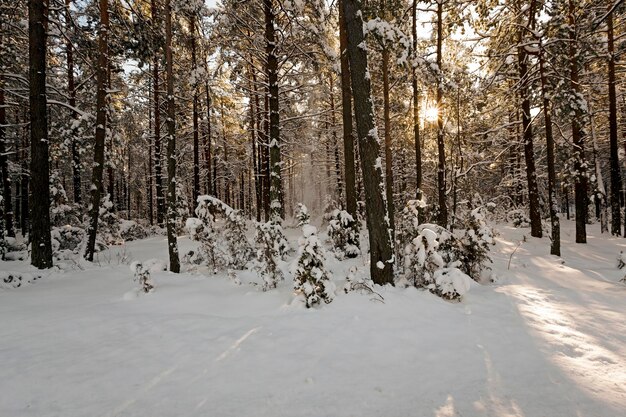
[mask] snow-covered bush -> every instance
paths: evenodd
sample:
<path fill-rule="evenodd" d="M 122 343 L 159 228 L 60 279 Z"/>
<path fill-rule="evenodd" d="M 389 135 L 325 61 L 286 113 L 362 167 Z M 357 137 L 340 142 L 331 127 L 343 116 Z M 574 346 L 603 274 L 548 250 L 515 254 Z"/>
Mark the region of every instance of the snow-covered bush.
<path fill-rule="evenodd" d="M 125 241 L 130 241 L 142 239 L 146 238 L 148 235 L 148 231 L 141 225 L 135 221 L 131 220 L 127 220 L 121 219 L 119 226 L 119 233 L 121 238 Z"/>
<path fill-rule="evenodd" d="M 489 268 L 485 265 L 492 262 L 489 253 L 491 246 L 495 245 L 494 234 L 493 229 L 489 226 L 485 220 L 483 211 L 485 206 L 481 206 L 471 211 L 468 218 L 465 223 L 465 227 L 462 235 L 459 240 L 459 247 L 457 253 L 457 259 L 461 261 L 460 268 L 463 272 L 479 282 L 482 271 Z"/>
<path fill-rule="evenodd" d="M 50 217 L 51 225 L 56 227 L 67 226 L 81 226 L 80 215 L 80 211 L 79 207 L 70 205 L 68 203 L 68 199 L 61 179 L 55 171 L 50 176 L 49 183 L 51 203 L 50 210 Z"/>
<path fill-rule="evenodd" d="M 322 225 L 328 224 L 333 217 L 333 214 L 335 210 L 339 209 L 339 205 L 330 195 L 326 195 L 324 199 L 322 221 Z"/>
<path fill-rule="evenodd" d="M 247 229 L 245 219 L 239 210 L 235 210 L 215 197 L 204 195 L 198 197 L 198 205 L 195 211 L 197 218 L 187 218 L 186 227 L 192 239 L 201 242 L 201 249 L 202 253 L 190 254 L 189 260 L 194 263 L 198 263 L 201 258 L 205 259 L 215 271 L 219 268 L 227 266 L 236 269 L 243 269 L 253 256 L 253 249 L 246 236 Z M 222 215 L 226 220 L 220 225 L 216 220 L 216 215 Z M 219 243 L 225 240 L 226 246 L 225 250 Z"/>
<path fill-rule="evenodd" d="M 318 305 L 323 301 L 330 304 L 334 297 L 335 286 L 331 279 L 331 275 L 325 266 L 325 259 L 324 250 L 317 236 L 317 230 L 314 226 L 306 225 L 303 228 L 303 235 L 299 240 L 300 249 L 298 261 L 294 269 L 294 289 L 305 297 L 305 303 L 307 308 Z"/>
<path fill-rule="evenodd" d="M 458 299 L 469 290 L 469 277 L 459 268 L 460 264 L 458 260 L 459 242 L 447 229 L 433 224 L 423 224 L 418 227 L 419 235 L 405 248 L 404 267 L 405 277 L 407 281 L 420 288 L 425 288 L 442 297 L 451 300 Z"/>
<path fill-rule="evenodd" d="M 523 210 L 519 209 L 514 209 L 509 212 L 507 216 L 507 220 L 512 223 L 514 227 L 519 228 L 523 228 L 530 227 L 530 219 Z"/>
<path fill-rule="evenodd" d="M 298 202 L 298 206 L 296 214 L 296 220 L 298 221 L 297 226 L 300 227 L 310 223 L 310 214 L 307 207 L 303 204 Z"/>
<path fill-rule="evenodd" d="M 352 216 L 347 211 L 343 210 L 335 209 L 328 218 L 328 224 L 327 233 L 332 242 L 333 251 L 339 259 L 357 257 L 360 253 L 359 245 L 360 247 L 358 224 Z"/>
<path fill-rule="evenodd" d="M 63 251 L 68 250 L 77 253 L 80 248 L 80 246 L 86 236 L 86 232 L 83 228 L 66 225 L 67 226 L 53 227 L 51 231 L 52 246 L 53 252 Z"/>
<path fill-rule="evenodd" d="M 106 194 L 102 199 L 100 204 L 98 225 L 97 234 L 104 244 L 111 245 L 122 244 L 123 240 L 120 235 L 120 219 L 113 211 L 113 204 L 110 200 L 110 195 Z"/>
<path fill-rule="evenodd" d="M 421 214 L 426 207 L 426 203 L 424 199 L 420 200 L 408 200 L 405 207 L 401 211 L 399 218 L 396 224 L 396 237 L 399 248 L 406 248 L 419 233 L 418 228 L 420 221 Z M 398 260 L 401 266 L 402 265 L 404 256 L 404 250 L 398 250 Z"/>
<path fill-rule="evenodd" d="M 141 291 L 147 293 L 151 292 L 154 288 L 154 283 L 151 278 L 150 269 L 145 267 L 142 263 L 135 261 L 130 265 L 130 269 L 134 276 L 134 280 L 138 282 L 140 286 Z"/>
<path fill-rule="evenodd" d="M 257 244 L 256 269 L 263 280 L 262 290 L 266 291 L 277 286 L 278 282 L 284 279 L 282 272 L 278 266 L 278 261 L 281 257 L 280 248 L 283 244 L 277 241 L 277 236 L 282 236 L 282 231 L 275 229 L 281 226 L 271 221 L 266 223 L 257 223 L 256 235 L 255 240 Z"/>

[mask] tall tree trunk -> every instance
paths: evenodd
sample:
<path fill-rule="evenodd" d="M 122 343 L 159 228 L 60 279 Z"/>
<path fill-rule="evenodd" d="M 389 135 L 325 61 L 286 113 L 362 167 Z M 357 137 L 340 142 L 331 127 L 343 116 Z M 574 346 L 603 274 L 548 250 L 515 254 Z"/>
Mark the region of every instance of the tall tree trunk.
<path fill-rule="evenodd" d="M 153 138 L 149 136 L 148 139 L 148 170 L 146 178 L 147 188 L 148 212 L 149 223 L 152 227 L 154 223 L 153 208 L 153 183 L 152 179 L 153 171 Z M 148 105 L 149 109 L 149 132 L 152 132 L 152 107 Z M 152 85 L 152 81 L 149 81 L 150 88 L 149 91 L 150 96 L 152 93 L 151 89 Z"/>
<path fill-rule="evenodd" d="M 413 130 L 414 136 L 415 156 L 416 178 L 416 199 L 421 200 L 422 198 L 422 167 L 421 146 L 419 122 L 419 94 L 416 71 L 415 65 L 412 65 L 412 88 L 413 110 Z M 417 0 L 414 0 L 412 7 L 412 53 L 416 55 L 417 47 Z"/>
<path fill-rule="evenodd" d="M 539 39 L 539 61 L 540 77 L 543 101 L 543 108 L 545 123 L 545 129 L 547 149 L 548 183 L 548 199 L 551 224 L 551 245 L 550 254 L 560 256 L 560 223 L 558 215 L 558 208 L 556 196 L 555 146 L 552 128 L 550 100 L 547 89 L 547 80 L 545 72 L 544 61 L 543 48 L 541 44 L 541 39 Z"/>
<path fill-rule="evenodd" d="M 28 166 L 30 142 L 29 140 L 30 136 L 30 129 L 26 125 L 23 130 L 22 138 L 21 151 L 22 156 L 20 160 L 21 169 L 20 178 L 20 189 L 21 211 L 21 215 L 19 221 L 23 237 L 29 233 L 29 242 L 30 240 L 30 219 L 29 200 L 30 178 Z M 23 118 L 24 121 L 28 120 L 27 110 L 25 108 Z"/>
<path fill-rule="evenodd" d="M 350 63 L 352 91 L 354 95 L 354 99 L 359 149 L 364 183 L 370 251 L 370 271 L 372 280 L 376 283 L 381 285 L 393 283 L 393 265 L 394 261 L 393 248 L 390 230 L 389 215 L 387 208 L 383 178 L 382 167 L 379 156 L 379 140 L 376 127 L 372 100 L 367 53 L 365 49 L 359 47 L 364 40 L 363 25 L 360 2 L 356 0 L 343 0 L 346 24 L 348 54 Z"/>
<path fill-rule="evenodd" d="M 160 130 L 161 126 L 160 115 L 161 115 L 160 108 L 159 73 L 159 57 L 158 51 L 154 51 L 153 65 L 154 93 L 154 136 L 155 180 L 157 211 L 157 224 L 162 227 L 163 225 L 165 209 L 165 200 L 162 179 L 162 163 L 161 140 Z M 153 30 L 158 30 L 160 23 L 158 12 L 157 0 L 151 0 L 151 13 Z"/>
<path fill-rule="evenodd" d="M 252 66 L 249 66 L 249 83 L 250 93 L 249 104 L 250 126 L 252 157 L 252 170 L 254 182 L 256 214 L 256 221 L 260 223 L 261 217 L 261 197 L 260 178 L 257 161 L 258 160 L 257 151 L 257 123 L 256 125 L 257 109 L 255 103 L 255 98 L 258 105 L 258 98 L 256 92 L 256 86 L 252 79 L 253 75 L 253 70 Z"/>
<path fill-rule="evenodd" d="M 101 199 L 103 191 L 103 175 L 106 131 L 107 107 L 107 73 L 109 56 L 108 43 L 109 19 L 108 4 L 108 0 L 99 0 L 100 14 L 100 26 L 98 40 L 98 48 L 99 52 L 97 68 L 96 124 L 94 154 L 94 161 L 92 173 L 92 183 L 90 189 L 91 198 L 90 209 L 90 225 L 89 223 L 87 246 L 85 252 L 85 258 L 89 261 L 93 261 L 97 232 Z"/>
<path fill-rule="evenodd" d="M 528 58 L 524 43 L 525 39 L 523 32 L 528 29 L 521 26 L 518 30 L 518 66 L 520 79 L 519 82 L 519 93 L 521 101 L 521 106 L 522 124 L 524 144 L 524 154 L 526 165 L 526 173 L 528 189 L 530 222 L 531 228 L 531 236 L 536 237 L 542 237 L 541 217 L 539 203 L 539 195 L 537 183 L 534 155 L 533 134 L 532 129 L 530 109 L 531 106 L 529 92 Z M 534 1 L 532 1 L 529 10 L 529 17 L 528 22 L 531 27 L 532 25 L 534 10 Z"/>
<path fill-rule="evenodd" d="M 173 67 L 172 34 L 172 19 L 171 0 L 166 0 L 166 62 L 167 84 L 167 167 L 168 178 L 167 207 L 167 232 L 170 267 L 170 272 L 180 273 L 180 266 L 176 232 L 176 185 L 177 181 L 176 174 L 176 149 L 175 126 L 175 111 L 174 90 Z"/>
<path fill-rule="evenodd" d="M 587 194 L 587 182 L 585 162 L 584 143 L 584 133 L 581 128 L 580 123 L 582 117 L 580 109 L 577 108 L 572 119 L 572 134 L 575 158 L 574 166 L 575 174 L 575 183 L 574 187 L 575 197 L 576 223 L 576 243 L 586 243 Z M 575 14 L 575 7 L 574 0 L 569 0 L 569 42 L 570 46 L 569 50 L 571 70 L 570 73 L 572 92 L 578 96 L 580 95 L 579 72 L 579 64 L 577 55 L 577 32 Z"/>
<path fill-rule="evenodd" d="M 12 186 L 8 168 L 8 149 L 5 128 L 7 124 L 5 95 L 4 90 L 4 80 L 2 74 L 0 74 L 0 175 L 2 179 L 3 214 L 6 236 L 14 237 L 15 233 L 13 216 L 12 193 Z"/>
<path fill-rule="evenodd" d="M 343 185 L 341 171 L 341 166 L 337 136 L 337 123 L 335 110 L 334 83 L 333 74 L 329 75 L 330 83 L 330 96 L 331 118 L 331 133 L 334 156 L 335 169 L 336 183 L 338 199 L 341 203 L 343 199 Z"/>
<path fill-rule="evenodd" d="M 389 85 L 389 52 L 388 45 L 384 45 L 382 53 L 383 92 L 383 105 L 385 138 L 384 142 L 385 160 L 385 174 L 386 190 L 387 208 L 389 216 L 389 220 L 392 236 L 394 236 L 395 224 L 394 218 L 395 214 L 394 199 L 393 168 L 392 148 L 391 127 L 390 108 Z"/>
<path fill-rule="evenodd" d="M 80 204 L 82 200 L 80 161 L 79 146 L 76 129 L 72 128 L 71 147 L 72 168 L 73 188 L 73 195 L 74 203 Z M 68 88 L 69 104 L 72 108 L 71 113 L 72 121 L 75 122 L 78 118 L 78 113 L 74 110 L 76 106 L 76 93 L 74 73 L 73 45 L 69 35 L 66 39 L 66 49 L 67 71 Z M 68 30 L 73 28 L 73 24 L 71 14 L 71 0 L 65 0 L 65 22 Z"/>
<path fill-rule="evenodd" d="M 205 161 L 207 172 L 207 194 L 213 194 L 213 188 L 212 163 L 212 147 L 211 140 L 212 135 L 211 114 L 211 108 L 212 104 L 210 94 L 209 86 L 207 81 L 205 86 L 206 94 L 207 128 L 207 134 L 205 144 Z"/>
<path fill-rule="evenodd" d="M 339 0 L 339 7 L 340 54 L 341 82 L 342 104 L 343 138 L 344 160 L 346 196 L 346 209 L 353 218 L 357 220 L 357 205 L 356 182 L 355 168 L 354 137 L 352 113 L 352 98 L 349 61 L 347 50 L 347 35 L 345 25 L 345 15 L 343 1 Z"/>
<path fill-rule="evenodd" d="M 30 237 L 31 245 L 31 264 L 39 269 L 48 268 L 53 266 L 50 226 L 49 158 L 46 85 L 46 54 L 47 48 L 46 41 L 47 15 L 46 2 L 42 0 L 29 0 L 29 87 L 31 151 L 31 159 L 30 170 L 32 189 L 30 204 L 31 232 Z"/>
<path fill-rule="evenodd" d="M 610 199 L 611 213 L 611 233 L 614 235 L 621 235 L 620 193 L 622 189 L 622 182 L 618 151 L 618 139 L 617 106 L 615 68 L 614 31 L 612 5 L 609 6 L 609 13 L 607 17 L 608 59 L 608 79 L 609 101 L 609 131 L 610 153 L 610 167 L 611 189 Z"/>
<path fill-rule="evenodd" d="M 278 67 L 278 62 L 275 50 L 276 46 L 274 19 L 274 0 L 264 0 L 265 28 L 266 52 L 267 59 L 266 66 L 266 74 L 268 83 L 269 101 L 269 153 L 270 175 L 270 205 L 271 217 L 274 222 L 284 218 L 284 209 L 281 204 L 282 198 L 281 155 L 279 108 Z"/>
<path fill-rule="evenodd" d="M 595 193 L 596 213 L 597 217 L 600 219 L 601 233 L 608 232 L 608 220 L 606 190 L 604 183 L 600 160 L 598 155 L 599 151 L 597 141 L 597 137 L 594 119 L 594 113 L 591 107 L 591 103 L 589 101 L 588 108 L 593 154 L 593 155 L 597 188 Z M 619 199 L 618 201 L 618 216 L 619 214 Z M 619 228 L 618 230 L 618 236 L 619 234 Z"/>
<path fill-rule="evenodd" d="M 436 58 L 438 71 L 437 78 L 437 90 L 436 94 L 437 100 L 437 137 L 438 159 L 437 184 L 438 184 L 438 203 L 439 207 L 438 218 L 439 225 L 443 227 L 447 227 L 448 217 L 448 211 L 446 197 L 445 164 L 444 124 L 442 115 L 443 87 L 442 58 L 443 22 L 443 1 L 438 1 L 437 10 L 437 39 Z"/>
<path fill-rule="evenodd" d="M 197 203 L 197 199 L 200 194 L 200 172 L 199 149 L 198 112 L 198 97 L 197 78 L 196 45 L 195 18 L 191 16 L 189 24 L 191 35 L 192 68 L 194 73 L 193 98 L 193 109 L 192 113 L 193 123 L 193 201 L 192 213 Z"/>

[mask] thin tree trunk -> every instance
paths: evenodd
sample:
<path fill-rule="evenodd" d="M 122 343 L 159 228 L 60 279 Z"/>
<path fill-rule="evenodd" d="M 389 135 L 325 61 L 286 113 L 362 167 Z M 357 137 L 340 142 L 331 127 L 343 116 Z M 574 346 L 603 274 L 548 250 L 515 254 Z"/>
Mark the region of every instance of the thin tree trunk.
<path fill-rule="evenodd" d="M 341 81 L 342 105 L 343 137 L 344 161 L 346 196 L 346 209 L 353 218 L 357 220 L 357 203 L 354 146 L 354 135 L 352 113 L 352 95 L 350 83 L 350 73 L 349 60 L 347 52 L 347 35 L 345 25 L 345 19 L 343 3 L 339 1 L 340 55 Z"/>
<path fill-rule="evenodd" d="M 5 127 L 7 124 L 5 95 L 4 90 L 4 80 L 2 74 L 0 74 L 0 173 L 2 180 L 3 214 L 6 236 L 14 237 L 15 233 L 13 216 L 12 193 L 12 185 L 8 167 L 8 153 L 7 139 L 5 131 Z"/>
<path fill-rule="evenodd" d="M 53 267 L 50 228 L 49 158 L 46 85 L 46 43 L 47 13 L 45 0 L 29 0 L 29 87 L 31 150 L 31 159 L 30 170 L 32 189 L 30 204 L 31 231 L 30 240 L 32 245 L 31 254 L 31 264 L 40 269 Z"/>
<path fill-rule="evenodd" d="M 212 134 L 211 115 L 211 108 L 212 104 L 210 96 L 210 92 L 208 82 L 207 82 L 205 86 L 206 94 L 207 128 L 207 133 L 205 145 L 205 161 L 207 172 L 207 194 L 212 194 L 213 190 L 212 183 L 213 185 L 212 166 L 212 149 L 211 138 Z"/>
<path fill-rule="evenodd" d="M 85 254 L 85 258 L 89 261 L 93 261 L 99 216 L 99 212 L 103 188 L 103 179 L 104 157 L 106 132 L 107 94 L 108 43 L 109 18 L 108 5 L 108 0 L 99 0 L 100 12 L 100 27 L 98 41 L 99 55 L 97 69 L 97 104 L 95 142 L 94 151 L 94 162 L 92 174 L 90 221 L 88 232 L 88 239 Z"/>
<path fill-rule="evenodd" d="M 191 208 L 192 214 L 197 203 L 197 199 L 200 194 L 200 168 L 198 118 L 198 95 L 197 80 L 195 79 L 197 76 L 196 47 L 195 18 L 191 16 L 189 24 L 191 35 L 192 68 L 194 73 L 193 98 L 192 112 L 193 124 L 193 204 Z"/>
<path fill-rule="evenodd" d="M 78 146 L 77 130 L 72 127 L 71 146 L 72 169 L 73 187 L 73 195 L 74 203 L 80 204 L 82 199 L 81 190 L 80 156 Z M 76 92 L 74 76 L 73 44 L 71 40 L 68 36 L 66 39 L 66 50 L 67 72 L 68 88 L 69 104 L 72 109 L 76 107 Z M 68 31 L 73 28 L 70 8 L 71 6 L 71 0 L 65 0 L 65 21 Z M 78 115 L 76 111 L 72 110 L 71 115 L 73 123 L 78 119 Z"/>
<path fill-rule="evenodd" d="M 574 166 L 575 174 L 575 184 L 574 188 L 575 196 L 576 224 L 576 243 L 586 243 L 587 193 L 587 181 L 585 164 L 584 141 L 584 134 L 580 126 L 581 114 L 580 110 L 576 108 L 572 123 L 572 134 L 575 158 Z M 574 0 L 569 0 L 570 50 L 569 48 L 571 71 L 571 88 L 576 95 L 580 94 L 579 73 L 577 53 L 577 32 L 575 18 L 575 9 Z"/>
<path fill-rule="evenodd" d="M 544 63 L 543 48 L 541 44 L 541 40 L 539 40 L 539 61 L 540 77 L 543 101 L 543 110 L 544 114 L 547 151 L 548 179 L 548 198 L 551 226 L 551 245 L 550 254 L 560 256 L 560 223 L 558 215 L 558 208 L 556 196 L 556 181 L 555 158 L 555 146 L 552 128 L 550 100 L 547 89 L 547 80 L 545 72 Z"/>
<path fill-rule="evenodd" d="M 613 13 L 611 10 L 607 17 L 608 56 L 608 79 L 609 101 L 609 131 L 610 153 L 610 167 L 611 189 L 610 199 L 611 213 L 611 233 L 614 235 L 620 235 L 621 231 L 620 194 L 622 187 L 622 182 L 618 151 L 618 139 L 617 106 L 615 70 L 614 34 L 613 19 Z M 609 10 L 611 9 L 612 5 L 610 5 Z"/>
<path fill-rule="evenodd" d="M 389 220 L 392 236 L 394 236 L 395 224 L 394 218 L 395 214 L 394 199 L 393 163 L 392 152 L 391 124 L 390 111 L 389 82 L 389 53 L 388 46 L 385 45 L 382 52 L 383 93 L 383 102 L 384 124 L 385 136 L 384 140 L 385 162 L 385 174 L 386 190 L 387 208 L 389 216 Z"/>
<path fill-rule="evenodd" d="M 153 66 L 154 92 L 154 136 L 155 180 L 157 211 L 157 224 L 162 227 L 163 226 L 165 207 L 165 200 L 162 179 L 162 163 L 161 140 L 160 130 L 161 126 L 160 115 L 161 115 L 160 108 L 159 73 L 159 58 L 158 51 L 154 51 Z M 160 25 L 158 10 L 157 0 L 151 0 L 151 13 L 153 30 L 158 30 Z"/>
<path fill-rule="evenodd" d="M 355 0 L 342 0 L 344 7 L 348 45 L 348 53 L 350 64 L 352 89 L 354 97 L 356 119 L 361 165 L 365 190 L 365 194 L 370 251 L 370 271 L 372 280 L 376 283 L 381 285 L 393 283 L 393 266 L 394 262 L 393 247 L 390 230 L 389 215 L 386 202 L 382 168 L 379 156 L 379 140 L 376 127 L 372 99 L 370 78 L 368 68 L 368 59 L 366 50 L 359 47 L 364 40 L 363 23 L 359 2 Z"/>
<path fill-rule="evenodd" d="M 167 167 L 168 178 L 167 207 L 167 230 L 168 246 L 170 265 L 169 272 L 180 273 L 180 266 L 176 232 L 176 185 L 177 181 L 176 174 L 176 152 L 175 119 L 174 84 L 173 73 L 172 32 L 172 19 L 171 0 L 166 0 L 166 62 L 167 84 Z"/>
<path fill-rule="evenodd" d="M 153 184 L 152 180 L 153 170 L 153 162 L 152 158 L 153 152 L 153 142 L 154 138 L 149 135 L 148 142 L 148 170 L 146 180 L 147 184 L 148 206 L 148 213 L 149 223 L 152 227 L 154 223 L 153 208 Z M 149 109 L 149 132 L 152 132 L 152 107 L 148 105 Z M 149 80 L 150 88 L 151 89 L 153 83 Z M 152 91 L 149 91 L 150 96 L 151 95 Z"/>
<path fill-rule="evenodd" d="M 595 193 L 596 215 L 600 219 L 601 233 L 608 232 L 608 220 L 607 205 L 606 190 L 604 183 L 601 166 L 600 159 L 598 155 L 599 151 L 597 141 L 597 137 L 593 111 L 591 107 L 591 102 L 589 102 L 588 106 L 590 127 L 593 152 L 593 156 L 597 188 Z M 619 199 L 618 202 L 618 216 L 619 214 Z M 618 227 L 618 236 L 620 231 Z"/>
<path fill-rule="evenodd" d="M 438 189 L 438 203 L 439 207 L 438 218 L 439 225 L 443 227 L 447 227 L 448 217 L 448 211 L 446 199 L 445 162 L 444 124 L 442 115 L 443 93 L 442 55 L 443 23 L 443 1 L 438 1 L 437 10 L 437 43 L 436 56 L 438 72 L 437 77 L 437 90 L 436 94 L 437 100 L 437 137 L 438 159 L 437 181 Z"/>
<path fill-rule="evenodd" d="M 419 94 L 416 70 L 414 64 L 412 67 L 412 87 L 413 109 L 413 131 L 414 135 L 415 157 L 416 179 L 416 199 L 421 200 L 422 198 L 422 183 L 423 179 L 422 172 L 421 142 L 420 138 L 419 117 Z M 412 48 L 413 54 L 416 54 L 417 48 L 417 0 L 414 0 L 412 7 Z"/>
<path fill-rule="evenodd" d="M 257 161 L 258 158 L 257 153 L 257 136 L 256 113 L 255 103 L 256 87 L 252 80 L 253 72 L 253 68 L 249 65 L 250 95 L 249 103 L 250 123 L 251 144 L 252 154 L 252 170 L 254 181 L 256 216 L 256 221 L 260 223 L 261 217 L 261 197 L 260 178 Z M 258 104 L 258 97 L 257 102 Z"/>

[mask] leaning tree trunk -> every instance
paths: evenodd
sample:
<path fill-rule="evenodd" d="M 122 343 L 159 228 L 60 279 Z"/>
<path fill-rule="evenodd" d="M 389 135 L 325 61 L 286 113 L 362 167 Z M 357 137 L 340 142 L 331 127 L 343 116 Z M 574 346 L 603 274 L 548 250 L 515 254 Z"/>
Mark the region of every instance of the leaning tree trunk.
<path fill-rule="evenodd" d="M 611 215 L 611 233 L 614 235 L 620 235 L 621 231 L 620 194 L 622 187 L 622 182 L 618 151 L 617 103 L 616 92 L 615 65 L 614 37 L 613 14 L 611 10 L 607 16 L 608 62 L 609 118 L 610 165 L 611 191 L 610 197 Z"/>
<path fill-rule="evenodd" d="M 356 184 L 355 165 L 354 142 L 352 111 L 352 95 L 350 83 L 350 71 L 348 54 L 346 50 L 347 46 L 347 35 L 345 25 L 345 16 L 343 2 L 339 0 L 339 21 L 340 43 L 341 86 L 342 100 L 343 142 L 346 197 L 346 209 L 351 216 L 355 219 L 357 218 L 357 203 Z"/>
<path fill-rule="evenodd" d="M 584 133 L 580 124 L 582 117 L 580 108 L 576 108 L 572 121 L 572 134 L 575 158 L 574 166 L 575 176 L 575 183 L 574 187 L 575 197 L 576 223 L 576 243 L 586 243 L 587 194 L 587 183 L 584 146 Z M 575 12 L 574 0 L 569 0 L 569 42 L 570 46 L 569 51 L 569 55 L 571 68 L 570 73 L 572 91 L 576 96 L 580 96 L 580 92 L 577 41 L 577 32 L 574 14 Z"/>
<path fill-rule="evenodd" d="M 100 12 L 100 27 L 98 40 L 99 56 L 97 65 L 96 130 L 95 134 L 94 161 L 92 175 L 92 184 L 90 190 L 91 194 L 90 219 L 88 234 L 87 246 L 85 252 L 85 258 L 89 261 L 93 261 L 99 216 L 99 211 L 103 189 L 104 150 L 105 146 L 107 110 L 107 90 L 108 46 L 109 15 L 108 10 L 108 0 L 99 0 Z"/>
<path fill-rule="evenodd" d="M 180 273 L 180 265 L 176 233 L 176 149 L 175 126 L 175 111 L 174 90 L 173 67 L 172 42 L 172 19 L 171 0 L 166 0 L 166 63 L 167 85 L 167 168 L 168 177 L 167 198 L 167 210 L 166 214 L 168 246 L 170 265 L 169 272 Z"/>
<path fill-rule="evenodd" d="M 360 4 L 359 0 L 342 0 L 344 7 L 348 43 L 347 43 L 351 74 L 351 81 L 354 100 L 361 167 L 365 189 L 366 219 L 369 233 L 371 278 L 376 283 L 382 285 L 393 282 L 393 269 L 394 259 L 389 220 L 389 215 L 386 202 L 381 161 L 379 155 L 380 145 L 375 120 L 371 91 L 371 86 L 368 67 L 367 51 L 359 46 L 364 42 L 363 23 Z"/>
<path fill-rule="evenodd" d="M 267 59 L 266 66 L 266 74 L 268 83 L 269 103 L 269 147 L 270 181 L 270 204 L 271 220 L 275 221 L 284 218 L 284 209 L 281 203 L 283 201 L 282 194 L 281 163 L 279 104 L 278 71 L 278 62 L 276 54 L 276 41 L 274 23 L 274 19 L 273 0 L 264 0 L 265 28 L 266 52 Z"/>
<path fill-rule="evenodd" d="M 31 185 L 30 205 L 31 231 L 30 237 L 31 245 L 31 264 L 39 269 L 48 268 L 53 266 L 50 227 L 49 155 L 48 137 L 46 82 L 46 30 L 47 26 L 46 3 L 42 0 L 29 0 L 29 91 L 30 113 L 31 161 L 30 167 Z"/>

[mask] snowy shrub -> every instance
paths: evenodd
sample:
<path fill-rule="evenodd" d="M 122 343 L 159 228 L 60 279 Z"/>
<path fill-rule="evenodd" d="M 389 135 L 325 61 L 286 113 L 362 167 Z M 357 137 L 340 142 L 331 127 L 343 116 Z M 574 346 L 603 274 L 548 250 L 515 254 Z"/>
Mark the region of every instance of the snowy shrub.
<path fill-rule="evenodd" d="M 228 269 L 227 274 L 229 280 L 236 285 L 240 285 L 242 284 L 241 281 L 237 275 L 236 271 L 231 269 Z"/>
<path fill-rule="evenodd" d="M 135 221 L 121 219 L 119 226 L 119 233 L 121 238 L 125 241 L 130 241 L 142 239 L 146 238 L 148 235 L 148 231 L 142 226 Z"/>
<path fill-rule="evenodd" d="M 404 248 L 412 242 L 419 233 L 418 229 L 420 216 L 426 206 L 426 202 L 423 198 L 422 200 L 408 200 L 405 207 L 401 211 L 399 218 L 396 224 L 396 236 L 397 242 L 400 248 Z M 398 250 L 398 260 L 401 264 L 403 263 L 404 253 L 402 250 Z"/>
<path fill-rule="evenodd" d="M 278 259 L 281 257 L 280 250 L 282 243 L 276 241 L 278 233 L 275 229 L 281 225 L 271 222 L 264 223 L 257 223 L 256 235 L 255 240 L 257 244 L 256 269 L 263 280 L 262 290 L 266 291 L 277 286 L 278 282 L 284 279 L 281 271 L 278 266 Z"/>
<path fill-rule="evenodd" d="M 329 218 L 327 233 L 332 242 L 333 250 L 336 256 L 340 259 L 357 257 L 360 253 L 359 245 L 360 247 L 358 224 L 354 219 L 347 211 L 336 209 Z"/>
<path fill-rule="evenodd" d="M 52 246 L 53 252 L 63 251 L 68 250 L 77 253 L 80 248 L 80 246 L 86 236 L 86 232 L 83 228 L 66 225 L 67 226 L 53 227 L 51 231 Z"/>
<path fill-rule="evenodd" d="M 25 284 L 30 283 L 36 280 L 41 278 L 41 275 L 33 275 L 29 273 L 20 272 L 0 271 L 0 288 L 9 289 L 18 288 Z"/>
<path fill-rule="evenodd" d="M 134 274 L 134 280 L 138 282 L 142 291 L 146 293 L 151 292 L 154 288 L 154 283 L 151 278 L 150 269 L 145 267 L 142 263 L 135 261 L 130 265 L 130 269 Z"/>
<path fill-rule="evenodd" d="M 491 246 L 495 245 L 494 234 L 492 228 L 488 226 L 485 220 L 483 212 L 484 207 L 482 206 L 471 211 L 470 215 L 465 223 L 465 228 L 462 235 L 459 240 L 459 247 L 457 253 L 457 259 L 461 262 L 460 269 L 466 274 L 479 281 L 482 271 L 489 268 L 485 265 L 492 262 L 489 253 Z"/>
<path fill-rule="evenodd" d="M 61 179 L 55 171 L 50 176 L 49 183 L 51 203 L 50 208 L 50 217 L 51 225 L 59 227 L 68 225 L 73 226 L 80 226 L 81 224 L 80 217 L 81 219 L 80 210 L 77 206 L 72 206 L 68 204 L 68 199 Z"/>
<path fill-rule="evenodd" d="M 221 267 L 229 266 L 235 269 L 243 269 L 253 256 L 253 249 L 246 236 L 247 229 L 245 219 L 239 210 L 235 210 L 217 198 L 205 195 L 198 197 L 198 205 L 195 212 L 198 217 L 187 219 L 186 227 L 192 239 L 201 242 L 202 254 L 191 255 L 189 259 L 195 263 L 202 257 L 216 270 Z M 216 218 L 218 214 L 223 216 L 225 220 L 220 228 Z M 226 244 L 226 251 L 218 244 L 224 240 Z"/>
<path fill-rule="evenodd" d="M 405 279 L 418 288 L 425 288 L 438 295 L 449 300 L 457 299 L 467 292 L 469 285 L 466 281 L 469 277 L 459 269 L 460 263 L 457 259 L 458 255 L 459 241 L 445 228 L 431 224 L 425 224 L 418 227 L 419 234 L 405 249 L 404 265 Z"/>
<path fill-rule="evenodd" d="M 306 225 L 303 228 L 303 236 L 298 240 L 300 245 L 298 262 L 295 266 L 294 275 L 294 289 L 299 293 L 303 294 L 307 308 L 318 305 L 323 301 L 330 304 L 334 297 L 335 286 L 331 279 L 331 275 L 325 266 L 325 259 L 324 250 L 317 236 L 317 230 L 314 226 Z"/>
<path fill-rule="evenodd" d="M 122 244 L 123 240 L 120 235 L 120 220 L 117 215 L 113 211 L 113 204 L 110 200 L 110 195 L 106 194 L 102 199 L 99 212 L 99 216 L 97 233 L 104 244 L 111 245 Z"/>
<path fill-rule="evenodd" d="M 323 209 L 322 224 L 324 225 L 329 223 L 333 216 L 335 210 L 339 209 L 339 204 L 328 195 L 326 195 L 324 199 Z"/>
<path fill-rule="evenodd" d="M 514 227 L 519 228 L 523 228 L 530 227 L 530 220 L 523 210 L 517 209 L 510 211 L 507 216 L 507 220 L 512 223 Z"/>
<path fill-rule="evenodd" d="M 297 226 L 300 227 L 310 223 L 310 214 L 307 207 L 303 204 L 298 202 L 298 206 L 296 216 L 295 215 L 297 222 L 298 220 Z"/>

